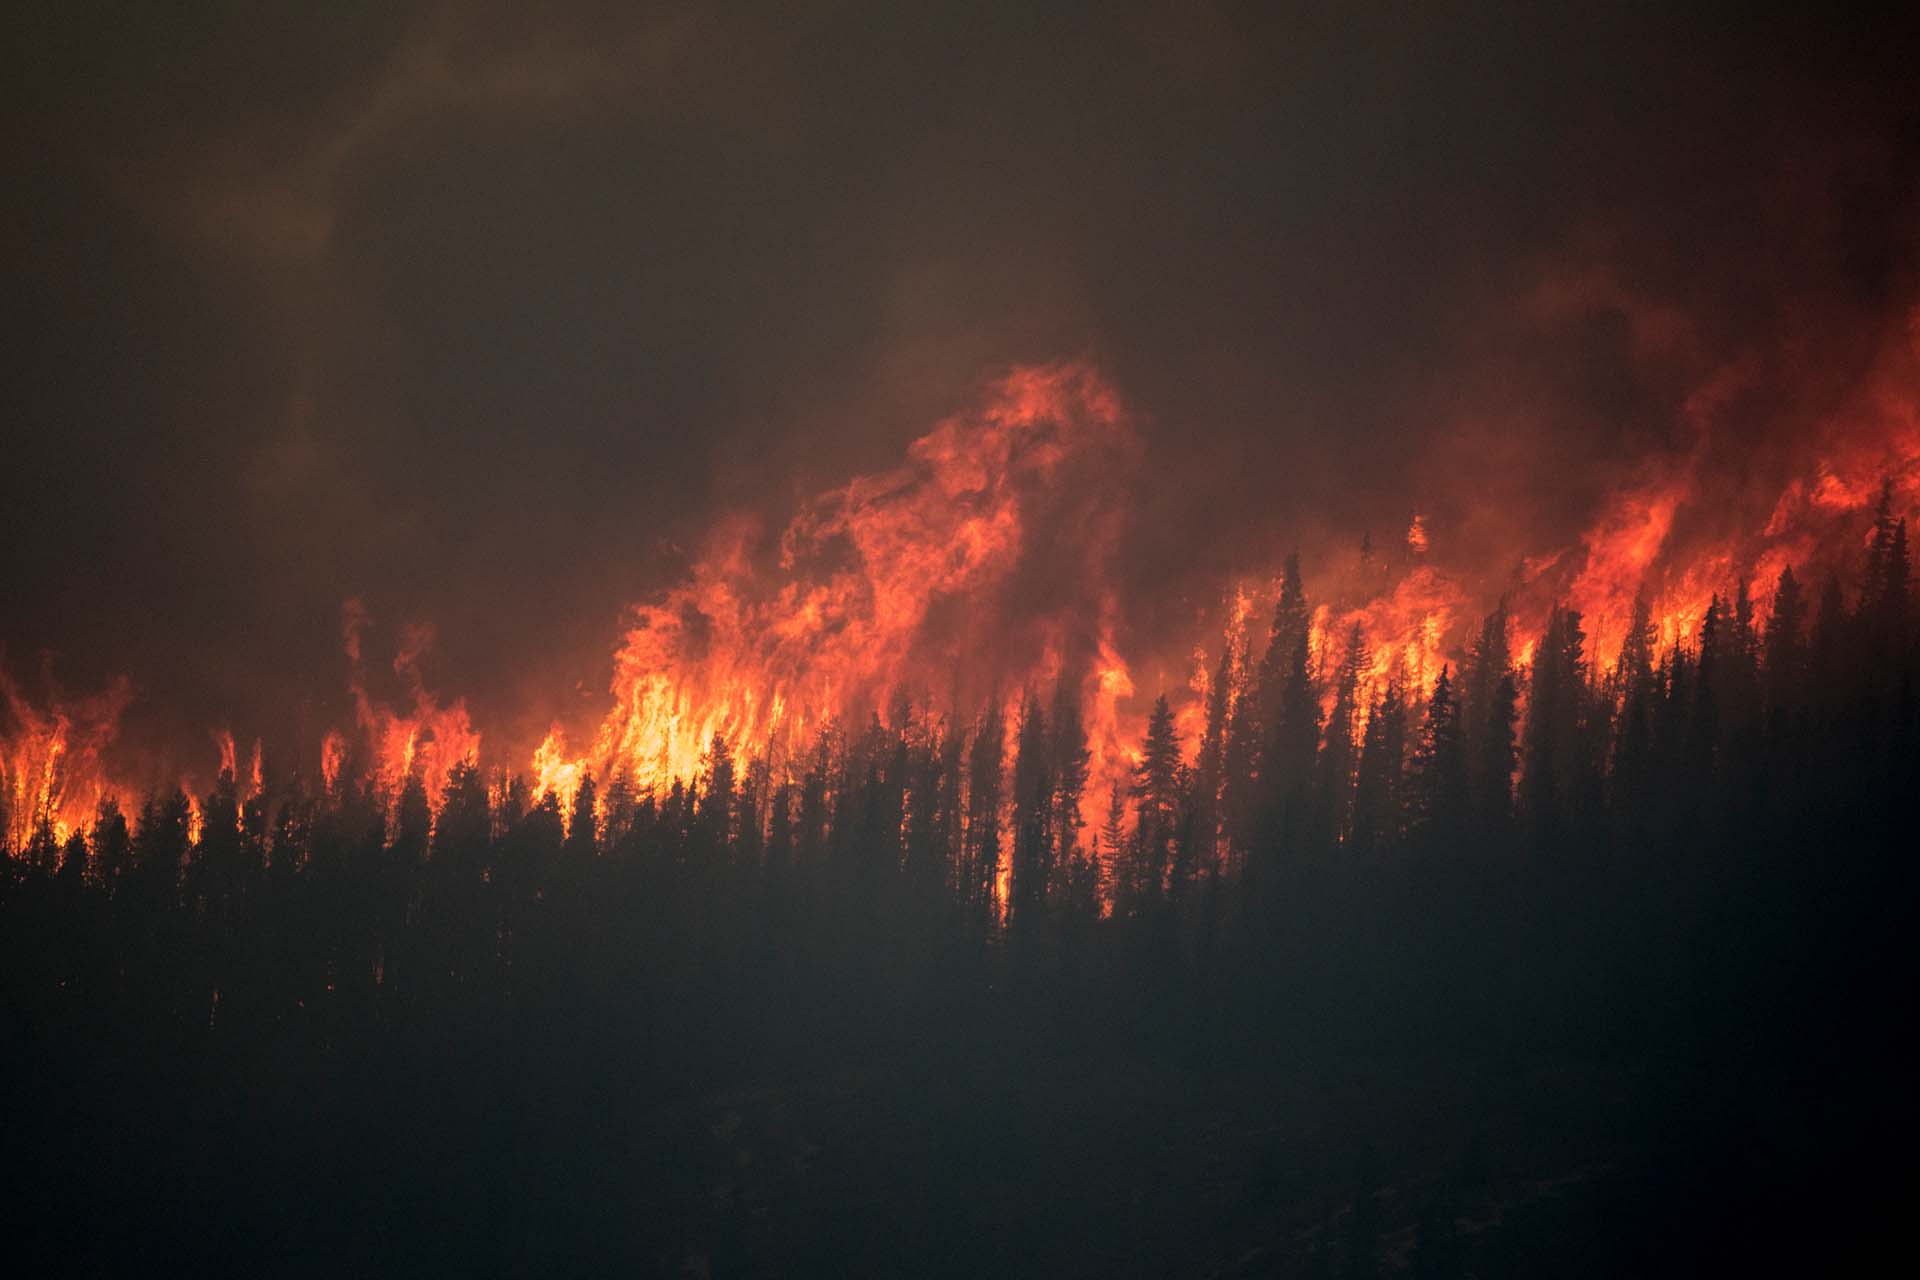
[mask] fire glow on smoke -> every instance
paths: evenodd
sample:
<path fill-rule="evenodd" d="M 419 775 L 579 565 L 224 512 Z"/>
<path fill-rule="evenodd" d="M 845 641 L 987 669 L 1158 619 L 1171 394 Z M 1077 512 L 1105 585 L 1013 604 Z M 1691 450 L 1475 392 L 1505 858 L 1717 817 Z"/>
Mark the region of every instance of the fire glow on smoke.
<path fill-rule="evenodd" d="M 432 629 L 405 629 L 391 665 L 407 696 L 395 706 L 368 692 L 365 611 L 348 601 L 341 626 L 355 716 L 314 743 L 322 785 L 368 784 L 390 797 L 417 774 L 435 803 L 453 768 L 467 760 L 527 776 L 535 794 L 570 800 L 586 774 L 645 790 L 696 776 L 713 739 L 784 770 L 833 722 L 857 730 L 869 717 L 944 716 L 959 729 L 997 702 L 1010 732 L 1028 690 L 1050 698 L 1063 681 L 1079 699 L 1094 761 L 1085 801 L 1090 822 L 1115 781 L 1127 779 L 1152 688 L 1137 672 L 1193 673 L 1172 695 L 1190 755 L 1223 646 L 1232 646 L 1231 680 L 1257 665 L 1276 579 L 1272 569 L 1244 575 L 1173 649 L 1128 653 L 1118 560 L 1143 446 L 1126 404 L 1093 367 L 1075 363 L 1016 369 L 910 445 L 903 465 L 820 494 L 772 536 L 750 515 L 719 521 L 683 583 L 632 608 L 616 649 L 609 707 L 591 739 L 572 743 L 558 725 L 537 745 L 485 739 L 462 699 L 430 691 L 419 673 Z M 1499 600 L 1508 601 L 1512 650 L 1523 664 L 1552 604 L 1563 601 L 1584 615 L 1592 670 L 1602 674 L 1620 651 L 1637 594 L 1647 594 L 1662 646 L 1690 644 L 1711 600 L 1749 582 L 1760 606 L 1788 564 L 1805 580 L 1852 571 L 1884 483 L 1900 516 L 1920 501 L 1920 355 L 1911 343 L 1889 354 L 1845 412 L 1796 438 L 1783 480 L 1755 488 L 1729 511 L 1705 473 L 1726 453 L 1718 434 L 1732 429 L 1707 391 L 1688 404 L 1695 446 L 1648 462 L 1606 498 L 1597 520 L 1567 545 L 1508 548 L 1509 572 L 1450 558 L 1446 526 L 1410 508 L 1403 535 L 1306 560 L 1315 665 L 1330 671 L 1357 626 L 1368 647 L 1362 707 L 1390 677 L 1426 692 Z M 91 697 L 33 694 L 7 679 L 0 761 L 10 844 L 46 828 L 62 840 L 110 797 L 131 811 L 156 780 L 153 768 L 112 768 L 112 745 L 135 686 L 124 680 Z M 247 795 L 262 789 L 259 743 L 242 757 L 230 732 L 218 727 L 205 769 L 178 779 L 190 797 L 225 770 Z"/>

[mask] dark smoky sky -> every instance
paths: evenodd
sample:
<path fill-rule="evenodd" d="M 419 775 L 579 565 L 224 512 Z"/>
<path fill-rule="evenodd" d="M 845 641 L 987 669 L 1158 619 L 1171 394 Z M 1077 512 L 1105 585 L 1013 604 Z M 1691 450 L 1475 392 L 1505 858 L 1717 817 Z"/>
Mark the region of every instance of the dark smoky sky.
<path fill-rule="evenodd" d="M 1193 609 L 1226 572 L 1270 561 L 1290 541 L 1398 531 L 1417 503 L 1464 530 L 1481 483 L 1493 484 L 1525 536 L 1563 536 L 1626 456 L 1675 446 L 1675 407 L 1702 371 L 1732 352 L 1871 346 L 1909 296 L 1914 251 L 1914 44 L 1887 27 L 1710 15 L 1678 6 L 863 5 L 323 5 L 10 5 L 0 235 L 6 262 L 0 636 L 10 670 L 83 688 L 127 672 L 156 721 L 282 731 L 342 714 L 341 600 L 363 598 L 391 645 L 408 620 L 438 627 L 429 678 L 497 719 L 601 707 L 621 606 L 669 580 L 718 510 L 783 511 L 814 489 L 897 461 L 905 444 L 1011 362 L 1091 357 L 1143 418 L 1147 454 L 1128 555 L 1141 627 Z M 1467 427 L 1474 457 L 1440 447 Z"/>

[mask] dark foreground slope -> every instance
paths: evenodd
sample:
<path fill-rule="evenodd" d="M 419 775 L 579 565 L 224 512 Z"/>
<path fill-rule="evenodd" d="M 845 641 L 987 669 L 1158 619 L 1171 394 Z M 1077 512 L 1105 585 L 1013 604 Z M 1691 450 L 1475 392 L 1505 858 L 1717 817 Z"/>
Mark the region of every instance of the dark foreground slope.
<path fill-rule="evenodd" d="M 1341 876 L 1295 896 L 1328 902 L 1329 930 L 1359 927 L 1360 939 L 1298 936 L 1269 964 L 1307 969 L 1290 980 L 1240 956 L 1115 964 L 1111 972 L 1025 976 L 1004 953 L 948 958 L 900 984 L 889 971 L 769 962 L 648 980 L 563 970 L 527 989 L 404 1003 L 334 990 L 289 1015 L 180 1009 L 164 973 L 132 974 L 119 1001 L 22 987 L 23 959 L 10 966 L 6 1071 L 9 1247 L 39 1263 L 108 1275 L 166 1260 L 242 1272 L 775 1274 L 1604 1275 L 1833 1269 L 1899 1227 L 1915 1135 L 1904 1032 L 1912 993 L 1905 846 L 1850 841 L 1801 850 L 1830 871 L 1782 883 L 1749 865 L 1742 895 L 1703 884 L 1592 917 L 1564 899 L 1539 902 L 1539 931 L 1477 957 L 1495 924 L 1416 887 L 1368 879 L 1364 912 Z M 33 918 L 16 898 L 7 923 L 17 940 Z M 569 932 L 554 945 L 592 950 L 598 940 Z"/>

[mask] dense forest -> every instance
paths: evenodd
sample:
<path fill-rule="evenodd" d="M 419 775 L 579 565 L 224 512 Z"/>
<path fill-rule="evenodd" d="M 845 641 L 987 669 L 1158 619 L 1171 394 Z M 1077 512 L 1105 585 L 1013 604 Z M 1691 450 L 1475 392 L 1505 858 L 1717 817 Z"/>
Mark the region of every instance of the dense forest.
<path fill-rule="evenodd" d="M 1430 688 L 1396 678 L 1372 692 L 1365 633 L 1311 646 L 1310 580 L 1290 561 L 1266 635 L 1222 653 L 1197 743 L 1182 743 L 1164 697 L 1151 714 L 1131 789 L 1090 797 L 1087 740 L 1074 699 L 1032 689 L 1016 714 L 941 715 L 905 699 L 862 723 L 829 725 L 801 760 L 750 759 L 716 738 L 699 773 L 658 794 L 588 778 L 568 801 L 467 765 L 440 794 L 285 776 L 248 795 L 227 772 L 205 797 L 161 793 L 60 840 L 46 815 L 14 815 L 0 886 L 10 1247 L 57 1267 L 103 1273 L 194 1257 L 218 1269 L 671 1274 L 1072 1273 L 1486 1276 L 1837 1267 L 1876 1240 L 1911 1190 L 1914 798 L 1920 791 L 1920 695 L 1906 528 L 1882 506 L 1861 566 L 1844 580 L 1780 579 L 1715 600 L 1695 634 L 1665 645 L 1643 600 L 1617 660 L 1600 669 L 1570 608 L 1522 638 L 1498 607 Z"/>

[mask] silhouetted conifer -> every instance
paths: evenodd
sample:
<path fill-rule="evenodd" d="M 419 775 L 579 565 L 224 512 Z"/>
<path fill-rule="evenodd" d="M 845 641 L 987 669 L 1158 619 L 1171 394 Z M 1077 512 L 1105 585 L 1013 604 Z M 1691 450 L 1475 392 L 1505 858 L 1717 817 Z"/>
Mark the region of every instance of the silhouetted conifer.
<path fill-rule="evenodd" d="M 1363 738 L 1356 782 L 1352 844 L 1357 852 L 1368 853 L 1386 849 L 1398 842 L 1404 823 L 1403 789 L 1407 734 L 1405 699 L 1398 676 L 1390 677 L 1370 710 Z"/>
<path fill-rule="evenodd" d="M 1321 839 L 1329 846 L 1345 843 L 1351 834 L 1354 785 L 1360 747 L 1354 736 L 1360 714 L 1361 680 L 1371 663 L 1361 624 L 1355 623 L 1350 631 L 1333 683 L 1333 704 L 1327 720 L 1324 745 L 1320 753 L 1318 783 Z"/>
<path fill-rule="evenodd" d="M 1131 917 L 1152 913 L 1164 899 L 1173 869 L 1181 815 L 1180 751 L 1172 711 L 1164 693 L 1157 698 L 1150 714 L 1131 793 L 1135 803 L 1135 832 L 1128 846 L 1129 864 L 1124 875 L 1116 880 L 1116 892 L 1125 891 L 1124 914 Z"/>
<path fill-rule="evenodd" d="M 1571 824 L 1585 815 L 1581 811 L 1600 781 L 1600 759 L 1593 740 L 1594 720 L 1590 718 L 1591 699 L 1580 614 L 1563 606 L 1555 606 L 1536 649 L 1528 687 L 1528 703 L 1523 739 L 1521 790 L 1523 807 L 1532 837 L 1541 848 L 1562 848 Z"/>
<path fill-rule="evenodd" d="M 1294 850 L 1311 835 L 1314 772 L 1321 735 L 1321 707 L 1318 686 L 1310 666 L 1311 627 L 1296 555 L 1289 559 L 1273 630 L 1273 645 L 1281 649 L 1277 655 L 1271 646 L 1262 678 L 1263 712 L 1268 729 L 1261 764 L 1268 830 L 1275 853 Z"/>
<path fill-rule="evenodd" d="M 1072 884 L 1077 876 L 1083 878 L 1088 861 L 1081 834 L 1083 826 L 1082 805 L 1092 757 L 1082 719 L 1077 690 L 1063 677 L 1056 690 L 1051 718 L 1052 735 L 1051 752 L 1053 766 L 1052 829 L 1055 845 L 1053 865 L 1058 879 L 1053 891 L 1066 893 L 1069 898 L 1078 898 Z"/>
<path fill-rule="evenodd" d="M 1773 602 L 1762 639 L 1762 662 L 1765 685 L 1765 701 L 1770 713 L 1790 714 L 1802 705 L 1807 661 L 1805 633 L 1807 606 L 1799 583 L 1790 565 L 1782 569 L 1775 587 Z"/>
<path fill-rule="evenodd" d="M 1462 741 L 1467 760 L 1472 811 L 1489 839 L 1500 839 L 1511 821 L 1512 778 L 1517 759 L 1515 736 L 1518 719 L 1518 694 L 1508 635 L 1509 617 L 1505 599 L 1484 619 L 1468 653 L 1459 688 Z"/>
<path fill-rule="evenodd" d="M 1001 835 L 1001 805 L 1005 747 L 1004 718 L 996 702 L 990 703 L 974 734 L 968 760 L 967 782 L 968 792 L 964 853 L 962 861 L 962 899 L 977 928 L 983 931 L 990 916 L 1002 852 Z"/>
<path fill-rule="evenodd" d="M 1052 744 L 1046 719 L 1037 698 L 1029 691 L 1023 700 L 1017 731 L 1012 783 L 1013 842 L 1009 872 L 1008 929 L 1030 933 L 1039 927 L 1054 874 L 1053 859 L 1054 777 L 1051 756 Z"/>
<path fill-rule="evenodd" d="M 1408 815 L 1412 834 L 1421 847 L 1431 850 L 1456 848 L 1465 835 L 1469 801 L 1467 768 L 1457 705 L 1453 697 L 1450 670 L 1444 666 L 1429 699 L 1410 773 Z"/>
<path fill-rule="evenodd" d="M 118 893 L 134 869 L 134 849 L 126 820 L 116 800 L 109 798 L 102 801 L 95 815 L 91 835 L 94 870 L 98 883 L 110 895 Z"/>

